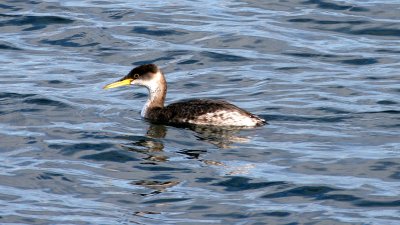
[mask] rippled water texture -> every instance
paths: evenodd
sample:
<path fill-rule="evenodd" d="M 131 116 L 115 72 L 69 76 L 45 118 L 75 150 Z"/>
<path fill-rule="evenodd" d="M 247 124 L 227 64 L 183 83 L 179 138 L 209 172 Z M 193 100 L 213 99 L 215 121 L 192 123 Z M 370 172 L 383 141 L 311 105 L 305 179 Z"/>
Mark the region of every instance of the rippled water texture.
<path fill-rule="evenodd" d="M 0 7 L 0 224 L 310 224 L 400 224 L 400 95 L 400 3 L 396 0 L 335 1 L 321 0 L 297 1 L 105 1 L 57 0 L 31 1 L 2 0 Z M 169 83 L 168 102 L 189 98 L 223 98 L 268 120 L 269 126 L 239 131 L 210 128 L 186 129 L 152 124 L 140 118 L 140 110 L 146 98 L 146 90 L 137 87 L 102 90 L 102 86 L 123 76 L 133 67 L 145 63 L 155 63 L 162 67 Z"/>

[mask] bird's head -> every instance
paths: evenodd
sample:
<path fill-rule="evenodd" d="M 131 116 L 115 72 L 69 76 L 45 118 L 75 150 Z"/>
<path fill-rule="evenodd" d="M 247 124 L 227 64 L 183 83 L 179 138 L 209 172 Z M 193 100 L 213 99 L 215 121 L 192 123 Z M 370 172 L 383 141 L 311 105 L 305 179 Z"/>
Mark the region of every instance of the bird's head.
<path fill-rule="evenodd" d="M 165 82 L 164 78 L 161 71 L 160 70 L 155 64 L 145 64 L 147 65 L 143 65 L 136 67 L 129 72 L 126 76 L 119 80 L 115 82 L 109 84 L 104 87 L 104 89 L 116 88 L 116 87 L 132 85 L 136 85 L 143 86 L 147 87 L 151 91 L 157 88 L 160 84 L 160 82 Z"/>

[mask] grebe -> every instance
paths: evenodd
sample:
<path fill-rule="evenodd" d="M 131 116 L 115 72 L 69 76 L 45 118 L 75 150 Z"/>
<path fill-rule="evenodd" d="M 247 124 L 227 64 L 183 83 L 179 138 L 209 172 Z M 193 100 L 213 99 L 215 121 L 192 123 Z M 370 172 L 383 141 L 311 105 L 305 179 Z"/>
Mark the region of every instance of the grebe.
<path fill-rule="evenodd" d="M 134 85 L 145 86 L 149 92 L 148 98 L 141 112 L 141 116 L 153 122 L 157 123 L 179 125 L 203 125 L 224 126 L 247 127 L 254 127 L 266 124 L 265 120 L 225 101 L 219 100 L 204 99 L 186 100 L 168 105 L 164 108 L 164 104 L 167 90 L 167 84 L 164 76 L 160 69 L 155 64 L 145 64 L 137 67 L 133 69 L 124 77 L 116 82 L 106 85 L 104 89 L 113 88 L 123 86 Z"/>

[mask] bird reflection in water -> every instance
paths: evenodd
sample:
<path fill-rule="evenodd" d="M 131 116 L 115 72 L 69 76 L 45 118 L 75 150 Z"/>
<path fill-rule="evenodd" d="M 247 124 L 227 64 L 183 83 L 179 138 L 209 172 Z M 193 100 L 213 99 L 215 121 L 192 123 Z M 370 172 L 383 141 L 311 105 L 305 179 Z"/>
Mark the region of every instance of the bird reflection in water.
<path fill-rule="evenodd" d="M 164 162 L 168 160 L 167 156 L 163 154 L 164 145 L 163 140 L 167 134 L 168 130 L 167 126 L 159 124 L 151 124 L 148 129 L 146 135 L 142 138 L 125 147 L 131 151 L 139 152 L 146 155 L 144 159 L 149 161 L 148 164 L 153 164 L 156 162 Z M 244 129 L 227 127 L 207 126 L 192 125 L 193 126 L 182 127 L 194 131 L 196 139 L 209 143 L 222 149 L 230 148 L 233 143 L 245 143 L 250 141 L 249 137 L 241 136 L 237 133 Z M 186 149 L 178 152 L 186 155 L 190 158 L 199 159 L 200 154 L 207 152 L 202 150 Z"/>
<path fill-rule="evenodd" d="M 158 181 L 152 180 L 154 181 L 146 180 L 140 180 L 138 181 L 132 182 L 132 184 L 141 186 L 152 190 L 152 192 L 143 194 L 140 195 L 146 196 L 159 194 L 163 192 L 168 188 L 174 187 L 175 186 L 181 182 L 175 180 L 169 181 Z"/>
<path fill-rule="evenodd" d="M 150 193 L 143 193 L 139 195 L 144 196 L 148 196 L 157 195 L 167 191 L 168 188 L 172 188 L 180 183 L 181 182 L 176 180 L 166 181 L 158 181 L 152 180 L 154 181 L 148 180 L 140 180 L 133 182 L 130 184 L 141 186 L 146 188 L 147 189 L 151 190 Z M 148 217 L 155 214 L 155 215 L 160 214 L 161 214 L 161 212 L 151 211 L 137 211 L 133 213 L 133 215 L 141 217 Z"/>
<path fill-rule="evenodd" d="M 147 164 L 157 164 L 154 162 L 164 162 L 168 160 L 167 156 L 163 155 L 164 144 L 160 139 L 165 138 L 167 132 L 167 128 L 163 125 L 159 125 L 151 124 L 144 138 L 142 138 L 134 142 L 129 145 L 124 146 L 127 150 L 141 153 L 145 155 L 143 159 L 147 161 Z"/>
<path fill-rule="evenodd" d="M 247 137 L 242 136 L 238 136 L 238 133 L 245 128 L 230 127 L 208 126 L 194 125 L 190 127 L 188 127 L 196 133 L 195 136 L 199 139 L 205 141 L 214 145 L 220 148 L 230 148 L 231 145 L 235 143 L 245 143 L 250 141 L 251 140 Z"/>
<path fill-rule="evenodd" d="M 168 130 L 168 126 L 157 124 L 151 124 L 149 127 L 145 136 L 126 147 L 128 150 L 138 152 L 145 155 L 143 164 L 149 164 L 158 165 L 156 164 L 167 162 L 168 158 L 163 151 L 164 147 L 163 139 L 166 137 Z M 238 136 L 238 133 L 243 129 L 238 129 L 208 126 L 191 126 L 185 128 L 193 131 L 198 139 L 214 145 L 220 148 L 229 148 L 234 143 L 239 143 L 248 142 L 250 138 Z M 131 184 L 144 187 L 151 192 L 140 193 L 140 195 L 147 196 L 156 195 L 162 193 L 175 186 L 181 183 L 181 181 L 175 179 L 161 180 L 144 180 L 133 181 Z M 211 166 L 217 166 L 227 168 L 233 171 L 237 171 L 241 170 L 241 165 L 236 169 L 226 165 L 224 163 L 213 160 L 207 160 L 200 156 L 204 154 L 208 151 L 206 150 L 190 149 L 184 149 L 176 153 L 183 154 L 190 159 L 195 159 L 204 164 Z M 158 212 L 136 212 L 136 216 L 145 216 L 149 214 L 158 214 Z"/>
<path fill-rule="evenodd" d="M 140 164 L 147 164 L 156 165 L 168 161 L 168 157 L 164 151 L 163 152 L 164 146 L 163 140 L 166 136 L 168 131 L 168 127 L 160 124 L 151 124 L 148 129 L 146 135 L 141 137 L 140 139 L 124 147 L 128 150 L 136 152 L 146 155 L 142 159 L 145 161 Z M 244 129 L 227 127 L 205 126 L 200 126 L 196 126 L 182 127 L 188 129 L 194 132 L 194 136 L 199 140 L 209 143 L 216 146 L 221 149 L 225 149 L 230 148 L 233 143 L 240 143 L 249 142 L 250 138 L 243 136 L 239 136 L 239 132 Z M 207 152 L 207 149 L 199 149 L 188 148 L 175 152 L 184 155 L 189 159 L 195 159 L 210 166 L 229 167 L 222 162 L 203 158 L 202 156 Z M 230 168 L 233 174 L 237 173 L 240 174 L 244 171 L 240 166 L 237 168 Z M 143 186 L 144 182 L 137 184 Z M 164 185 L 163 183 L 159 184 L 156 184 L 160 186 Z M 157 181 L 146 181 L 149 182 L 159 182 Z M 169 185 L 168 181 L 165 185 Z M 150 187 L 147 184 L 146 187 Z"/>

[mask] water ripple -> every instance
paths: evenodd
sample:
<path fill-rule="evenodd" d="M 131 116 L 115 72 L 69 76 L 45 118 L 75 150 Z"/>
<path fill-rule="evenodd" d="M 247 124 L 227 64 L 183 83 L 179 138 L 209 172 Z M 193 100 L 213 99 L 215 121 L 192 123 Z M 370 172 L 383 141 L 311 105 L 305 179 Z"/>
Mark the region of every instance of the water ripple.
<path fill-rule="evenodd" d="M 155 2 L 89 1 L 3 1 L 0 5 L 0 87 L 0 137 L 2 146 L 0 154 L 0 223 L 33 224 L 178 224 L 258 224 L 262 223 L 275 224 L 321 223 L 328 224 L 397 224 L 400 219 L 399 108 L 398 70 L 400 66 L 398 1 L 391 0 L 345 1 L 308 0 L 304 1 L 262 1 L 248 0 L 212 2 L 204 1 Z M 269 121 L 269 125 L 260 128 L 240 130 L 203 127 L 180 128 L 153 124 L 140 118 L 140 110 L 146 98 L 146 89 L 137 87 L 106 91 L 100 89 L 106 84 L 122 77 L 134 66 L 153 62 L 161 66 L 168 81 L 168 103 L 186 98 L 206 98 L 225 99 L 259 115 Z"/>

